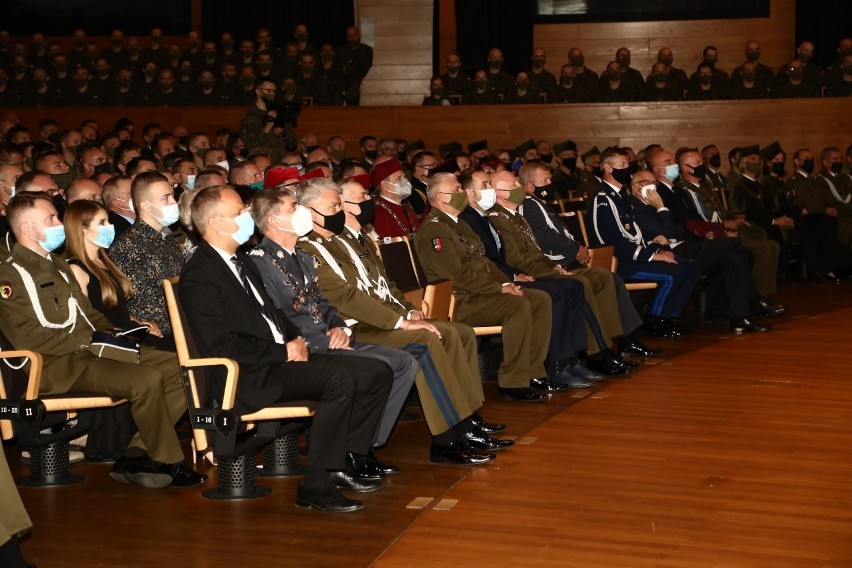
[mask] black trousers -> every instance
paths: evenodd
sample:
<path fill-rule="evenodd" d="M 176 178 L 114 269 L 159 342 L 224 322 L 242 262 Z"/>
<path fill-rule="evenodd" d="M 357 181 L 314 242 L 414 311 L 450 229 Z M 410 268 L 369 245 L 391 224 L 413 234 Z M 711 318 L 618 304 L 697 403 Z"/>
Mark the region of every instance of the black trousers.
<path fill-rule="evenodd" d="M 374 434 L 389 396 L 393 380 L 392 369 L 385 363 L 375 359 L 318 354 L 312 355 L 309 362 L 285 362 L 280 365 L 280 379 L 283 384 L 283 395 L 280 402 L 299 400 L 314 400 L 318 402 L 312 424 L 308 463 L 310 467 L 326 470 L 342 470 L 345 466 L 345 453 L 349 451 L 360 454 L 368 454 Z"/>
<path fill-rule="evenodd" d="M 552 313 L 553 321 L 550 341 L 548 349 L 548 359 L 551 363 L 576 357 L 578 352 L 586 350 L 588 346 L 585 325 L 590 317 L 593 321 L 588 323 L 592 326 L 593 332 L 597 327 L 596 336 L 602 336 L 600 326 L 588 307 L 585 300 L 583 285 L 579 281 L 565 278 L 547 278 L 529 282 L 517 282 L 521 287 L 537 289 L 548 293 L 552 301 Z"/>
<path fill-rule="evenodd" d="M 750 301 L 758 295 L 752 279 L 749 254 L 741 245 L 738 239 L 730 238 L 722 239 L 687 241 L 674 248 L 676 254 L 693 260 L 701 265 L 703 274 L 708 277 L 708 308 L 717 309 L 726 314 L 728 318 L 733 319 L 751 316 L 752 310 Z"/>

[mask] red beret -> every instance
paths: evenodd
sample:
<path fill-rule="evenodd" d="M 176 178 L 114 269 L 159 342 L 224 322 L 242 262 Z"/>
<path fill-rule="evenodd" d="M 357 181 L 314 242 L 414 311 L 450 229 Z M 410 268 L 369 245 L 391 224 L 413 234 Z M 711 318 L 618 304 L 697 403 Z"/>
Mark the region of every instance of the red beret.
<path fill-rule="evenodd" d="M 263 187 L 267 188 L 276 186 L 291 180 L 299 180 L 300 178 L 297 167 L 271 167 L 266 172 L 264 180 Z"/>
<path fill-rule="evenodd" d="M 370 189 L 371 178 L 369 174 L 360 174 L 346 177 L 346 181 L 353 181 L 359 183 L 363 187 L 368 190 Z"/>
<path fill-rule="evenodd" d="M 399 160 L 395 159 L 391 159 L 374 166 L 371 175 L 371 184 L 373 188 L 378 187 L 381 182 L 397 171 L 402 171 L 403 167 Z"/>
<path fill-rule="evenodd" d="M 308 173 L 301 177 L 301 181 L 304 181 L 315 178 L 325 177 L 325 173 L 324 173 L 323 169 L 319 168 Z"/>

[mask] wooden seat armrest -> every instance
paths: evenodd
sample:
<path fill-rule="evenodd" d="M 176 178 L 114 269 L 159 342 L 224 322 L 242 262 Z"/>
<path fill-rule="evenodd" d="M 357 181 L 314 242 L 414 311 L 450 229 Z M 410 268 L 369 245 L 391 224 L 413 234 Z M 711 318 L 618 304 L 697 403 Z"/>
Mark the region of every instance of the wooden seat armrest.
<path fill-rule="evenodd" d="M 227 373 L 225 388 L 221 403 L 221 408 L 225 410 L 231 410 L 234 406 L 239 374 L 239 366 L 237 362 L 228 358 L 196 358 L 187 360 L 182 363 L 182 367 L 191 368 L 217 366 L 225 366 Z"/>
<path fill-rule="evenodd" d="M 41 372 L 43 365 L 43 359 L 41 354 L 30 350 L 14 350 L 10 351 L 0 351 L 0 359 L 27 358 L 30 360 L 30 368 L 28 378 L 28 383 L 25 398 L 28 400 L 35 400 L 38 396 L 40 385 Z"/>
<path fill-rule="evenodd" d="M 628 291 L 649 290 L 655 289 L 658 287 L 658 283 L 650 282 L 645 283 L 643 282 L 636 282 L 632 283 L 625 283 L 625 289 Z"/>
<path fill-rule="evenodd" d="M 264 420 L 277 420 L 308 417 L 313 416 L 315 411 L 314 408 L 315 403 L 311 401 L 294 401 L 288 404 L 270 406 L 240 417 L 242 422 L 252 422 Z"/>
<path fill-rule="evenodd" d="M 483 326 L 479 327 L 473 327 L 474 332 L 476 336 L 491 335 L 498 335 L 502 334 L 502 326 Z"/>

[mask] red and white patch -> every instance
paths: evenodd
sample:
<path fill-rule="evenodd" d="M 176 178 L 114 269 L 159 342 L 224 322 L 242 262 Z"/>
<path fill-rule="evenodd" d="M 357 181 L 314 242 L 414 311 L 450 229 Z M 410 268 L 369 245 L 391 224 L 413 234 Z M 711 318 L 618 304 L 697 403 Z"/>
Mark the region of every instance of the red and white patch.
<path fill-rule="evenodd" d="M 441 239 L 437 237 L 430 240 L 433 248 L 436 252 L 440 252 L 442 250 L 442 246 Z"/>
<path fill-rule="evenodd" d="M 13 290 L 10 282 L 4 282 L 0 284 L 0 298 L 7 300 L 12 298 L 13 294 Z"/>

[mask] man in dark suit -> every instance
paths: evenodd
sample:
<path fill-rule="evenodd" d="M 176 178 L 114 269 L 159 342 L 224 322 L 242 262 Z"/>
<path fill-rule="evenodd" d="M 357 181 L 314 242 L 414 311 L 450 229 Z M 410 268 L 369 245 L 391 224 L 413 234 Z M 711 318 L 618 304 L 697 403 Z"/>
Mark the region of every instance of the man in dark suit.
<path fill-rule="evenodd" d="M 102 198 L 108 212 L 108 220 L 115 228 L 116 237 L 132 226 L 135 221 L 136 216 L 132 200 L 131 193 L 132 178 L 128 176 L 114 176 L 104 183 L 102 194 Z"/>
<path fill-rule="evenodd" d="M 239 194 L 230 187 L 214 186 L 200 191 L 193 201 L 192 222 L 203 238 L 195 254 L 182 270 L 180 296 L 190 326 L 195 330 L 204 356 L 228 357 L 240 363 L 240 385 L 237 390 L 234 411 L 242 415 L 281 401 L 308 399 L 317 401 L 305 476 L 297 491 L 296 506 L 339 512 L 355 511 L 363 507 L 361 502 L 348 499 L 337 488 L 365 492 L 381 488 L 380 480 L 359 479 L 346 465 L 346 451 L 366 457 L 391 387 L 392 375 L 390 368 L 380 361 L 365 359 L 354 364 L 351 358 L 342 359 L 329 355 L 309 355 L 307 342 L 299 330 L 274 304 L 266 292 L 260 275 L 248 257 L 235 251 L 253 234 L 254 224 Z M 223 375 L 218 373 L 211 376 L 212 393 L 223 393 Z"/>

